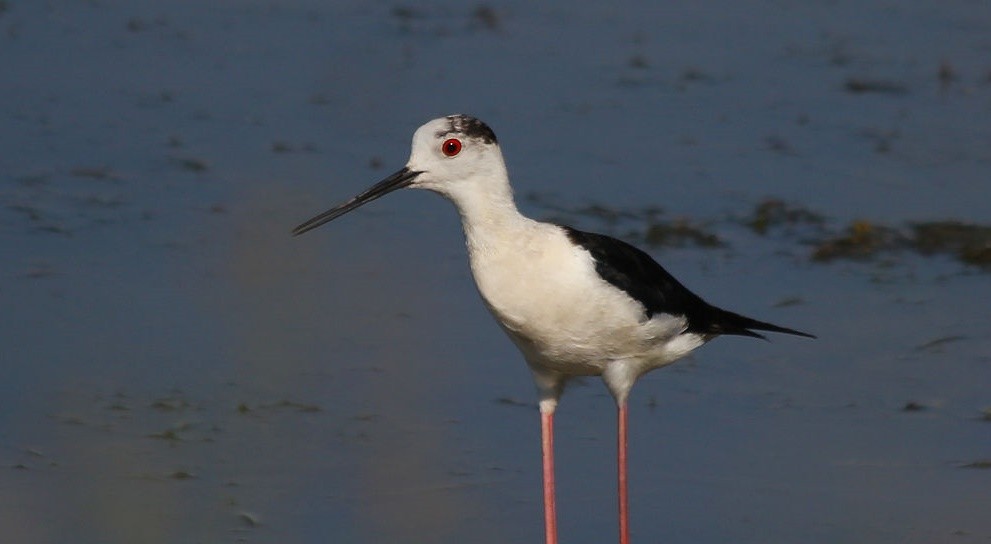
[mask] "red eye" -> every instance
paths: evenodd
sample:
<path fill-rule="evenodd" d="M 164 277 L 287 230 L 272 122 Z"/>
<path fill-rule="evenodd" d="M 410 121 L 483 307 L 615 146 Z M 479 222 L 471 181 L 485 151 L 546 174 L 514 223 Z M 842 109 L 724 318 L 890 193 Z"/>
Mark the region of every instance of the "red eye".
<path fill-rule="evenodd" d="M 445 141 L 442 145 L 442 150 L 443 154 L 449 157 L 453 157 L 460 153 L 462 149 L 462 144 L 460 140 L 452 138 Z"/>

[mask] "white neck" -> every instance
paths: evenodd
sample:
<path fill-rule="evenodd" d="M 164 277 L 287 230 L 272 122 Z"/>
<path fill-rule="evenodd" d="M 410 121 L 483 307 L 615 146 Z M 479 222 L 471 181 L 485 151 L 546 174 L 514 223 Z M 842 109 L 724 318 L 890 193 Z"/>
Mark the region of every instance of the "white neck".
<path fill-rule="evenodd" d="M 464 230 L 469 251 L 485 250 L 497 244 L 504 244 L 507 238 L 515 237 L 521 227 L 531 221 L 519 213 L 514 201 L 512 191 L 508 183 L 497 182 L 490 179 L 479 182 L 483 187 L 470 188 L 451 198 L 458 210 Z"/>
<path fill-rule="evenodd" d="M 523 225 L 530 223 L 529 219 L 520 214 L 515 204 L 512 191 L 504 164 L 500 161 L 488 161 L 483 170 L 471 172 L 465 178 L 447 181 L 442 184 L 433 184 L 423 187 L 439 193 L 454 204 L 460 216 L 468 247 L 470 251 L 482 250 L 500 243 L 504 244 L 506 239 L 515 235 Z"/>

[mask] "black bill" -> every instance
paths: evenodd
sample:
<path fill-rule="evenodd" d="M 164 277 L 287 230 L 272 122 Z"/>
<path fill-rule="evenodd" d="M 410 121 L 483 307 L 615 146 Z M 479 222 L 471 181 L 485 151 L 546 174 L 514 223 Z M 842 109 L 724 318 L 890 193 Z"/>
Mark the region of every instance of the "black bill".
<path fill-rule="evenodd" d="M 328 210 L 310 219 L 294 228 L 292 234 L 296 236 L 318 227 L 343 215 L 365 204 L 396 190 L 409 186 L 421 172 L 403 168 L 346 202 Z"/>

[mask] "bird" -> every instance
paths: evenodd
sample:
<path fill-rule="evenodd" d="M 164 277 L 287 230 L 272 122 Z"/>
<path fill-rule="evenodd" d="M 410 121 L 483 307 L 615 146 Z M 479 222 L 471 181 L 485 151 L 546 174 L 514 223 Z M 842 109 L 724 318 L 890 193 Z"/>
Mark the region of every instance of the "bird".
<path fill-rule="evenodd" d="M 454 204 L 462 223 L 471 272 L 484 304 L 521 353 L 536 384 L 540 417 L 545 544 L 558 544 L 554 467 L 554 414 L 567 381 L 580 376 L 601 376 L 617 407 L 617 488 L 620 544 L 630 544 L 627 451 L 628 396 L 635 382 L 647 372 L 669 365 L 720 335 L 734 335 L 765 339 L 762 331 L 816 338 L 811 334 L 746 317 L 711 305 L 683 285 L 647 253 L 617 238 L 527 218 L 516 207 L 505 161 L 495 133 L 487 124 L 470 115 L 456 114 L 431 120 L 417 129 L 413 135 L 410 156 L 405 166 L 356 196 L 296 226 L 291 232 L 296 237 L 401 188 L 424 189 L 441 195 Z"/>

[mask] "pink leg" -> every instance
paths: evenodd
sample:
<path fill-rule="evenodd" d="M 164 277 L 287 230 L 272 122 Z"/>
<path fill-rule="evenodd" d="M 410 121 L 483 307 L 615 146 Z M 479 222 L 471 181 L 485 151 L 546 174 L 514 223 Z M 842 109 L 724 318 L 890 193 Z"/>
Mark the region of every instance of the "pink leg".
<path fill-rule="evenodd" d="M 557 531 L 555 497 L 553 439 L 553 412 L 541 412 L 542 452 L 543 468 L 544 511 L 546 544 L 557 544 Z"/>
<path fill-rule="evenodd" d="M 618 438 L 617 442 L 618 450 L 618 496 L 619 510 L 620 544 L 629 544 L 628 494 L 627 475 L 627 405 L 625 401 L 618 405 Z"/>

